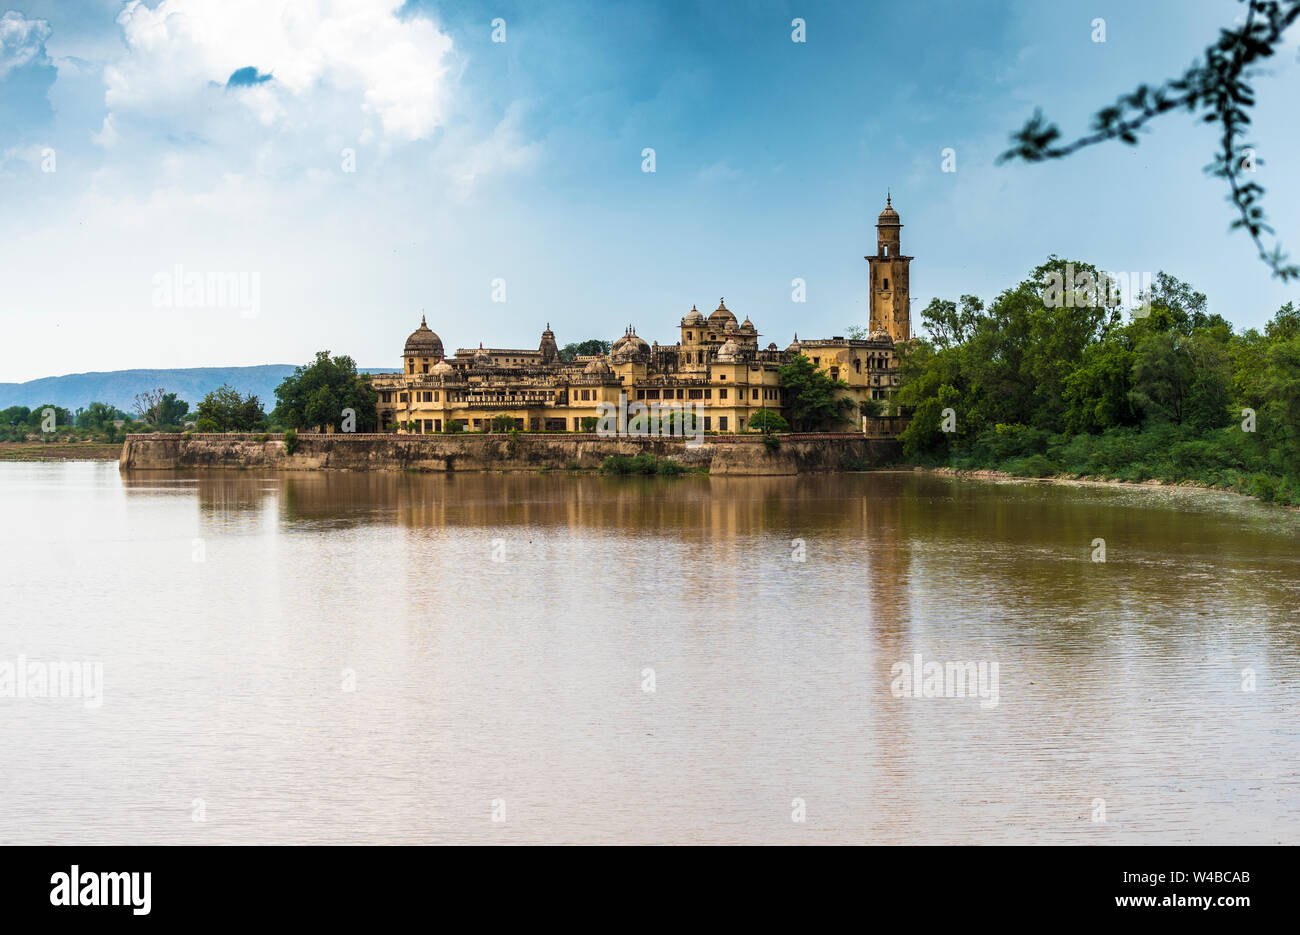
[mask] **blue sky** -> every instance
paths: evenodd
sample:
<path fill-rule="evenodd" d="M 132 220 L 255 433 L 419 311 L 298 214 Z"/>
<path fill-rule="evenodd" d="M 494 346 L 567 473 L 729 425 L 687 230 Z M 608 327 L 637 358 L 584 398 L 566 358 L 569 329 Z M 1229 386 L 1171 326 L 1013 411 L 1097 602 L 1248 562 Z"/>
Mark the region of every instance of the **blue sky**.
<path fill-rule="evenodd" d="M 1297 292 L 1272 280 L 1245 237 L 1230 234 L 1222 187 L 1200 171 L 1213 155 L 1214 131 L 1179 113 L 1163 118 L 1137 148 L 1102 147 L 1049 166 L 994 165 L 1010 133 L 1038 106 L 1070 132 L 1118 94 L 1180 72 L 1221 26 L 1241 13 L 1233 0 L 1157 2 L 673 3 L 442 3 L 389 0 L 168 0 L 143 4 L 65 0 L 23 3 L 0 20 L 0 274 L 3 278 L 0 382 L 97 369 L 303 362 L 319 349 L 350 353 L 364 366 L 392 365 L 423 311 L 448 346 L 534 346 L 548 320 L 561 342 L 618 335 L 629 322 L 648 340 L 675 341 L 677 319 L 694 304 L 708 312 L 720 298 L 771 340 L 834 335 L 866 320 L 864 255 L 874 244 L 874 219 L 891 189 L 912 263 L 913 319 L 933 296 L 996 295 L 1054 252 L 1113 270 L 1170 271 L 1208 294 L 1212 308 L 1242 326 L 1259 326 Z M 1294 106 L 1298 51 L 1294 39 L 1257 83 L 1261 98 L 1254 130 L 1269 210 L 1286 246 L 1300 252 L 1300 190 L 1287 155 L 1300 149 Z M 159 303 L 157 285 L 181 274 L 240 274 L 257 284 L 256 310 Z M 807 281 L 807 303 L 791 302 L 793 278 Z M 791 42 L 793 18 L 806 20 L 806 43 Z M 957 172 L 940 171 L 944 148 L 955 149 Z M 642 172 L 644 148 L 655 149 L 655 173 Z M 1091 41 L 1096 17 L 1105 19 L 1106 42 Z M 505 20 L 505 42 L 491 41 L 495 18 Z M 504 280 L 505 302 L 493 301 L 494 280 Z"/>

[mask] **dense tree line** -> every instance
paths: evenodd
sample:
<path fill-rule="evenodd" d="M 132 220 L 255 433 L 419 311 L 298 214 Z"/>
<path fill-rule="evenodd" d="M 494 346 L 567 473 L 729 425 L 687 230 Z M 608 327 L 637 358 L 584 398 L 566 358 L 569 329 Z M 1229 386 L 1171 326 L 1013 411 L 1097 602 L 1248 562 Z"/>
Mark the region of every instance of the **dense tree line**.
<path fill-rule="evenodd" d="M 921 316 L 930 337 L 900 346 L 903 381 L 896 400 L 914 415 L 901 440 L 908 460 L 964 468 L 993 468 L 1024 475 L 1074 474 L 1133 480 L 1195 481 L 1240 490 L 1268 499 L 1300 504 L 1300 311 L 1288 302 L 1263 329 L 1236 332 L 1227 320 L 1206 310 L 1206 297 L 1165 272 L 1157 274 L 1142 306 L 1124 313 L 1110 297 L 1108 277 L 1089 264 L 1073 262 L 1076 280 L 1085 273 L 1095 278 L 1099 289 L 1061 301 L 1050 292 L 1051 273 L 1064 274 L 1067 263 L 1053 256 L 1018 285 L 1001 293 L 988 306 L 969 294 L 956 301 L 934 299 Z"/>

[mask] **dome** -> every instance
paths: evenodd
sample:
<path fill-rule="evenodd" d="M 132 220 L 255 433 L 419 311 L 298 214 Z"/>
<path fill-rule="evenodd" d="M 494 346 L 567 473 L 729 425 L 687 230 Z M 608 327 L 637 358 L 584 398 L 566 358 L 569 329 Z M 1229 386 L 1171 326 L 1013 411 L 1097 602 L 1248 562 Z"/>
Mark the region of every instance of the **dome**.
<path fill-rule="evenodd" d="M 591 375 L 606 375 L 610 373 L 610 367 L 604 358 L 597 358 L 590 361 L 584 368 L 583 373 Z"/>
<path fill-rule="evenodd" d="M 624 335 L 613 343 L 610 353 L 613 358 L 620 359 L 634 356 L 649 355 L 650 347 L 645 341 L 635 334 L 633 327 L 628 325 Z"/>
<path fill-rule="evenodd" d="M 694 326 L 702 325 L 705 319 L 701 312 L 694 306 L 692 308 L 683 319 L 683 324 Z"/>
<path fill-rule="evenodd" d="M 882 330 L 872 331 L 868 336 L 868 340 L 882 342 L 891 344 L 894 343 L 892 337 L 888 331 Z"/>
<path fill-rule="evenodd" d="M 727 339 L 719 349 L 717 357 L 718 361 L 723 362 L 728 362 L 735 361 L 741 349 L 734 339 Z"/>
<path fill-rule="evenodd" d="M 787 352 L 792 353 L 801 353 L 801 345 L 797 336 L 797 333 L 795 333 L 791 344 L 786 349 Z"/>
<path fill-rule="evenodd" d="M 421 324 L 417 330 L 411 333 L 406 342 L 404 349 L 403 356 L 408 357 L 425 357 L 442 358 L 444 353 L 442 342 L 438 335 L 428 328 L 424 317 L 422 314 Z"/>
<path fill-rule="evenodd" d="M 747 333 L 752 333 L 756 331 L 755 327 L 750 319 L 748 317 L 741 323 L 739 331 Z"/>
<path fill-rule="evenodd" d="M 491 355 L 486 351 L 480 342 L 480 346 L 474 354 L 473 361 L 474 366 L 490 366 L 492 363 Z"/>
<path fill-rule="evenodd" d="M 735 332 L 737 329 L 737 324 L 734 318 L 726 320 L 723 324 L 723 331 L 727 333 Z"/>
<path fill-rule="evenodd" d="M 430 368 L 430 373 L 436 375 L 445 375 L 453 372 L 453 367 L 442 358 Z"/>
<path fill-rule="evenodd" d="M 901 226 L 900 217 L 897 211 L 892 208 L 891 198 L 887 193 L 887 201 L 886 206 L 881 212 L 878 217 L 878 226 Z"/>
<path fill-rule="evenodd" d="M 736 318 L 733 313 L 725 307 L 725 300 L 720 298 L 720 305 L 708 318 L 709 324 L 720 330 L 724 327 L 724 323 L 729 320 L 734 323 Z"/>

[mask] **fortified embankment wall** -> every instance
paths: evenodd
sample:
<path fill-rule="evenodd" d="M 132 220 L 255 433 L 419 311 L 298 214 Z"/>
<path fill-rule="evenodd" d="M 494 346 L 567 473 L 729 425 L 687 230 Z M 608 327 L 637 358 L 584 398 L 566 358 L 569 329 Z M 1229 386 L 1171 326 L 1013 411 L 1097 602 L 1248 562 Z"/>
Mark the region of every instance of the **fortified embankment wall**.
<path fill-rule="evenodd" d="M 771 451 L 757 436 L 707 436 L 697 448 L 673 438 L 615 438 L 582 434 L 491 434 L 423 435 L 369 434 L 299 434 L 295 452 L 290 456 L 280 434 L 260 441 L 250 434 L 130 434 L 124 442 L 119 464 L 121 470 L 240 469 L 390 471 L 477 471 L 597 468 L 605 458 L 615 455 L 633 456 L 645 452 L 676 460 L 689 467 L 707 467 L 712 475 L 766 475 L 853 469 L 886 463 L 900 454 L 897 439 L 851 433 L 781 436 L 780 448 Z"/>

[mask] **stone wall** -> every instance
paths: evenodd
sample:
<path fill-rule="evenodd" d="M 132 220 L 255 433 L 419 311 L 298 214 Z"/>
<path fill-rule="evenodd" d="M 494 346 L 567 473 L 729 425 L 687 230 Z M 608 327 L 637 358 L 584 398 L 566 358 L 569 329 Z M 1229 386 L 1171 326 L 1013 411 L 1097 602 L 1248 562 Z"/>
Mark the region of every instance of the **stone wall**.
<path fill-rule="evenodd" d="M 784 435 L 778 450 L 770 452 L 761 438 L 754 436 L 706 436 L 703 444 L 692 448 L 677 438 L 612 438 L 580 434 L 522 434 L 516 437 L 504 434 L 413 435 L 380 434 L 300 434 L 294 455 L 288 455 L 279 434 L 259 442 L 253 435 L 192 433 L 127 435 L 119 462 L 121 470 L 240 469 L 390 471 L 466 471 L 564 469 L 596 469 L 606 457 L 647 452 L 721 475 L 765 475 L 837 470 L 882 464 L 899 457 L 896 439 L 866 437 L 860 434 Z"/>

